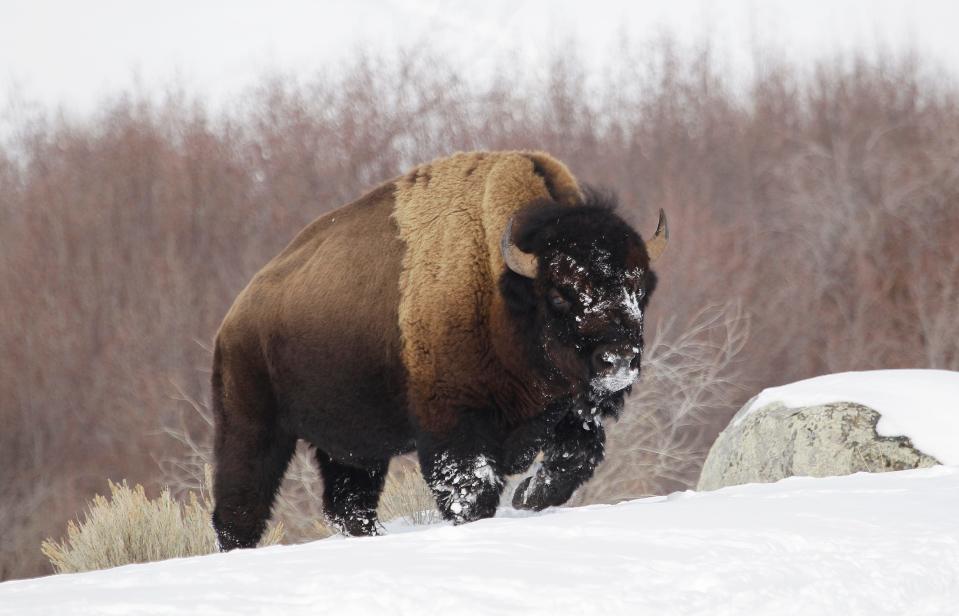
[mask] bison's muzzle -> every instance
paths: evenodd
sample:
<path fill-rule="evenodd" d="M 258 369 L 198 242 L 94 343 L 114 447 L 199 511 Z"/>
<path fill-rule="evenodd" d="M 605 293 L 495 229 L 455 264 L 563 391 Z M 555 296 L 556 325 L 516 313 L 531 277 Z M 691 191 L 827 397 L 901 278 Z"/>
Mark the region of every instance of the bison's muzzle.
<path fill-rule="evenodd" d="M 635 346 L 620 344 L 609 344 L 597 347 L 592 353 L 591 362 L 593 373 L 590 384 L 594 391 L 611 393 L 620 391 L 633 384 L 639 374 L 638 362 L 639 356 L 639 349 Z"/>

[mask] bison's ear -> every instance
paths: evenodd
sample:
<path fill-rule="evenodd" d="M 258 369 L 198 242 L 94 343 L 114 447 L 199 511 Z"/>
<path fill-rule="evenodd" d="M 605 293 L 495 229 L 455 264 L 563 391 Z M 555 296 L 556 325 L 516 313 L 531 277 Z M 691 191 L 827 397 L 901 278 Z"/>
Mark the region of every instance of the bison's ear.
<path fill-rule="evenodd" d="M 514 272 L 524 277 L 534 279 L 538 271 L 538 259 L 535 254 L 525 252 L 516 246 L 513 237 L 513 228 L 514 216 L 509 219 L 501 238 L 500 246 L 502 256 L 507 267 Z"/>
<path fill-rule="evenodd" d="M 669 235 L 666 217 L 663 209 L 660 209 L 658 226 L 654 236 L 645 243 L 646 248 L 650 261 L 654 261 L 660 257 L 665 250 Z"/>

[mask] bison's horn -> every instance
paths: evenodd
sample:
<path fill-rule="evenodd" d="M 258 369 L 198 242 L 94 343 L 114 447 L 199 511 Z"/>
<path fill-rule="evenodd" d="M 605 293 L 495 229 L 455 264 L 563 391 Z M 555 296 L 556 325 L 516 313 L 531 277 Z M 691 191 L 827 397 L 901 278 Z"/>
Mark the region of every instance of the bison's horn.
<path fill-rule="evenodd" d="M 654 261 L 662 255 L 666 247 L 669 235 L 666 217 L 663 209 L 660 209 L 657 230 L 652 238 L 646 242 L 646 248 L 650 261 Z"/>
<path fill-rule="evenodd" d="M 513 243 L 512 234 L 513 219 L 510 218 L 502 235 L 500 245 L 502 256 L 506 265 L 514 272 L 528 278 L 535 278 L 538 270 L 538 260 L 536 256 L 525 252 L 520 249 Z"/>

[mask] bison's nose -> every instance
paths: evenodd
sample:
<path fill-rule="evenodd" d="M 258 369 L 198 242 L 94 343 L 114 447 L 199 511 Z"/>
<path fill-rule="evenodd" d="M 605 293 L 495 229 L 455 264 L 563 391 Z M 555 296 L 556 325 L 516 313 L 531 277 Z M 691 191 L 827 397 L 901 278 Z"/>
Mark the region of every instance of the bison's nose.
<path fill-rule="evenodd" d="M 593 375 L 591 379 L 591 386 L 594 390 L 602 392 L 617 392 L 631 385 L 639 375 L 638 361 L 639 347 L 625 345 L 602 345 L 592 354 Z"/>
<path fill-rule="evenodd" d="M 600 345 L 593 353 L 591 359 L 592 367 L 595 374 L 616 373 L 630 369 L 637 354 L 637 348 L 626 345 L 616 344 L 614 345 Z"/>

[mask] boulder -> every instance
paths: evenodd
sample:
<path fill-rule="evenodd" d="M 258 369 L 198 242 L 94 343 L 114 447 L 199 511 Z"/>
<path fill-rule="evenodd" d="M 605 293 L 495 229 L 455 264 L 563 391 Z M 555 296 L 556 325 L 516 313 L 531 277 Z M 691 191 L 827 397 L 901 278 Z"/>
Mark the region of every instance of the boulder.
<path fill-rule="evenodd" d="M 878 436 L 876 427 L 881 415 L 875 410 L 857 403 L 841 402 L 790 409 L 778 401 L 750 411 L 754 398 L 740 410 L 716 440 L 707 457 L 697 486 L 697 490 L 711 490 L 730 485 L 773 482 L 791 476 L 811 476 L 818 477 L 844 475 L 861 471 L 880 472 L 910 469 L 937 465 L 940 461 L 916 448 L 907 436 Z"/>

